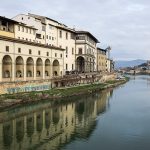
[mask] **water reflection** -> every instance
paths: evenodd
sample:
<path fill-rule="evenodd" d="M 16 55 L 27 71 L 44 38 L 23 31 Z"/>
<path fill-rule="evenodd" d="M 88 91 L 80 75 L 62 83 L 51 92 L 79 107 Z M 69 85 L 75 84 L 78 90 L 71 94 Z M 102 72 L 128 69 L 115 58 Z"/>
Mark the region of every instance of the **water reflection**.
<path fill-rule="evenodd" d="M 9 149 L 13 150 L 24 149 L 44 149 L 46 150 L 51 149 L 55 150 L 56 149 L 60 149 L 73 140 L 77 138 L 88 139 L 97 125 L 96 117 L 101 113 L 104 113 L 108 109 L 109 105 L 109 97 L 113 95 L 112 91 L 105 91 L 103 92 L 85 96 L 72 98 L 65 102 L 63 101 L 59 102 L 55 101 L 51 102 L 45 102 L 41 104 L 32 105 L 14 109 L 3 112 L 0 113 L 0 119 L 3 120 L 0 124 L 0 149 L 3 150 Z"/>

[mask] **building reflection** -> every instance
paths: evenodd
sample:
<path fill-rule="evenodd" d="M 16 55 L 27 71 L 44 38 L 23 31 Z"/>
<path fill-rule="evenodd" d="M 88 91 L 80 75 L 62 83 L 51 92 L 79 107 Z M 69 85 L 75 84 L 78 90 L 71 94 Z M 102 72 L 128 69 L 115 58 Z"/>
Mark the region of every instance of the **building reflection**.
<path fill-rule="evenodd" d="M 3 121 L 0 125 L 0 149 L 8 149 L 12 150 L 27 149 L 43 149 L 48 150 L 49 148 L 54 149 L 59 149 L 77 138 L 88 139 L 96 127 L 97 125 L 96 117 L 107 110 L 109 97 L 112 96 L 112 91 L 105 91 L 100 93 L 89 95 L 83 97 L 78 100 L 74 101 L 73 100 L 65 103 L 53 103 L 49 105 L 44 104 L 40 104 L 42 107 L 37 106 L 38 110 L 34 105 L 34 111 L 30 107 L 29 112 L 26 107 L 27 115 L 21 115 L 21 114 L 25 114 L 20 108 L 17 114 L 21 113 L 15 117 L 12 113 L 13 118 L 7 119 L 10 121 Z M 9 112 L 6 112 L 2 115 L 8 115 Z M 44 105 L 44 109 L 41 109 L 43 106 Z"/>

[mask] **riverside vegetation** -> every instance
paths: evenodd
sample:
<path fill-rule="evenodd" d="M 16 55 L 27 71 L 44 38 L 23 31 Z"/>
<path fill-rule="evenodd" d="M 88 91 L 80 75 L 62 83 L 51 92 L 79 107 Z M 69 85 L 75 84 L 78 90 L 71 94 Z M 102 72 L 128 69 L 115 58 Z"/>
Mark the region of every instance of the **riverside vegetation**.
<path fill-rule="evenodd" d="M 72 87 L 56 88 L 45 91 L 39 91 L 26 93 L 8 94 L 0 95 L 0 108 L 1 110 L 6 108 L 11 107 L 17 106 L 23 104 L 34 103 L 39 102 L 42 100 L 51 100 L 68 97 L 80 95 L 85 94 L 89 94 L 98 91 L 103 90 L 108 88 L 112 88 L 125 83 L 130 79 L 128 77 L 124 78 L 126 79 L 114 80 L 107 81 L 103 83 L 96 83 L 84 85 L 81 85 Z"/>

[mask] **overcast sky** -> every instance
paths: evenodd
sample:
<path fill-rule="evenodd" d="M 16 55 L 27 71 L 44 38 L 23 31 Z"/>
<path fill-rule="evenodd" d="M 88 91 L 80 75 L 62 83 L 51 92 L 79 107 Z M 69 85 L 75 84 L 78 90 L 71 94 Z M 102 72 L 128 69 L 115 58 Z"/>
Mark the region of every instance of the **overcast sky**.
<path fill-rule="evenodd" d="M 99 45 L 100 47 L 105 48 L 109 45 L 112 47 L 112 51 L 111 56 L 116 60 L 120 60 L 140 59 L 138 58 L 145 59 L 150 59 L 150 0 L 2 0 L 0 6 L 0 15 L 5 16 L 11 18 L 16 15 L 20 13 L 29 13 L 27 12 L 43 15 L 49 17 L 67 25 L 70 27 L 74 27 L 80 29 L 89 31 L 97 37 L 101 43 Z"/>

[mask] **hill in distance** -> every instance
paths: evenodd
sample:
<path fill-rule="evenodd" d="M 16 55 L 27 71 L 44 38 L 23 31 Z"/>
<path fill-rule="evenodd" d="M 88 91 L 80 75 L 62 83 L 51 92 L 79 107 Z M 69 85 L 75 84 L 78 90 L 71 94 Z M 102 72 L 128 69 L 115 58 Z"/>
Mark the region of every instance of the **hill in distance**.
<path fill-rule="evenodd" d="M 121 60 L 115 61 L 115 67 L 116 69 L 121 68 L 128 67 L 132 67 L 140 65 L 147 62 L 147 60 L 137 59 L 138 60 L 124 61 Z"/>

